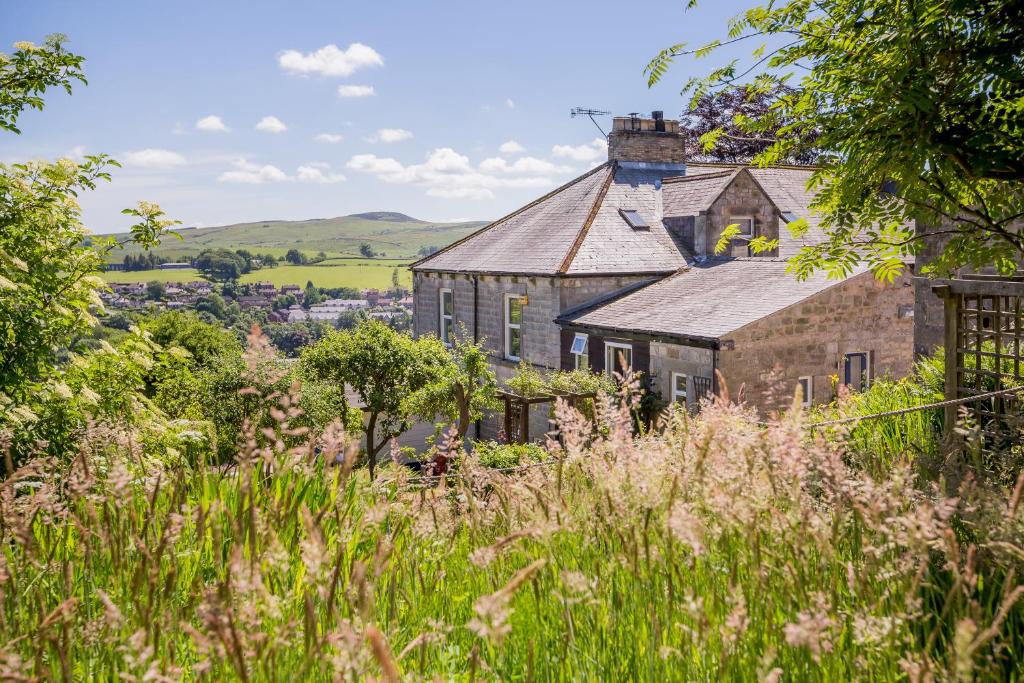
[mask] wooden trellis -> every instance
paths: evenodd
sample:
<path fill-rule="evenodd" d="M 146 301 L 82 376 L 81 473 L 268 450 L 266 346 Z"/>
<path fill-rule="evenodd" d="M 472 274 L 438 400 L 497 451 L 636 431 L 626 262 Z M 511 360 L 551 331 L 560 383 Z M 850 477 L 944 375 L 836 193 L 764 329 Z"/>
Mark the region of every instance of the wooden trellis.
<path fill-rule="evenodd" d="M 537 404 L 552 403 L 559 398 L 566 400 L 571 406 L 576 407 L 577 403 L 582 400 L 595 397 L 596 393 L 573 393 L 545 394 L 534 397 L 525 397 L 509 392 L 499 391 L 498 396 L 504 403 L 504 417 L 503 428 L 507 442 L 525 444 L 529 439 L 529 417 L 530 407 Z"/>
<path fill-rule="evenodd" d="M 961 279 L 941 281 L 933 286 L 933 291 L 944 299 L 945 393 L 945 399 L 960 399 L 1024 385 L 1021 353 L 1024 343 L 1024 280 L 974 276 Z M 967 403 L 966 408 L 981 430 L 986 449 L 999 451 L 1021 442 L 1023 419 L 1021 393 L 1011 393 Z M 957 406 L 946 407 L 945 419 L 946 429 L 951 429 L 958 419 Z"/>

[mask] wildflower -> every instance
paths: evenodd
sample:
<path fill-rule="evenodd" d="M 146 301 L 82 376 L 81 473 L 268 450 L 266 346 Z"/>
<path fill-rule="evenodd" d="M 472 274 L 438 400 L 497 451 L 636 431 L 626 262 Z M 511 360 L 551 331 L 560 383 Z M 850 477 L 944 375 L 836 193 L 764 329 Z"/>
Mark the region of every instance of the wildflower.
<path fill-rule="evenodd" d="M 673 509 L 668 522 L 669 528 L 678 539 L 690 548 L 695 557 L 701 555 L 705 549 L 702 540 L 703 532 L 703 525 L 699 517 L 693 513 L 689 505 L 685 504 L 677 504 Z"/>
<path fill-rule="evenodd" d="M 829 632 L 833 624 L 832 620 L 824 609 L 819 609 L 815 612 L 805 611 L 798 613 L 796 622 L 788 624 L 783 628 L 786 641 L 791 646 L 808 648 L 816 662 L 820 662 L 821 654 L 833 651 Z"/>

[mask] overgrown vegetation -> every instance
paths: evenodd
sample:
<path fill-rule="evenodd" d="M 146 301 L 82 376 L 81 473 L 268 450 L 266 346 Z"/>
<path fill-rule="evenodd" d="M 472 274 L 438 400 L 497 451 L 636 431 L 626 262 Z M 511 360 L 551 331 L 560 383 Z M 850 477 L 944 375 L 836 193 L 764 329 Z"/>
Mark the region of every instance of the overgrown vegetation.
<path fill-rule="evenodd" d="M 930 487 L 918 488 L 908 460 L 892 461 L 879 478 L 845 462 L 842 446 L 804 432 L 800 410 L 763 429 L 738 405 L 707 405 L 699 418 L 674 413 L 662 434 L 635 439 L 627 402 L 599 401 L 603 438 L 577 412 L 558 410 L 566 445 L 551 451 L 558 465 L 500 475 L 464 455 L 458 478 L 418 494 L 405 484 L 405 470 L 388 464 L 371 484 L 363 470 L 353 470 L 356 449 L 339 427 L 329 427 L 320 439 L 324 454 L 343 454 L 344 465 L 332 468 L 302 433 L 297 396 L 261 394 L 274 418 L 268 427 L 251 424 L 232 475 L 208 468 L 200 446 L 191 462 L 136 463 L 129 430 L 90 427 L 74 460 L 63 465 L 44 455 L 0 484 L 3 543 L 1 676 L 236 680 L 341 678 L 552 679 L 910 679 L 1017 676 L 1024 620 L 1020 605 L 1021 486 L 1002 492 L 967 483 L 953 500 Z"/>

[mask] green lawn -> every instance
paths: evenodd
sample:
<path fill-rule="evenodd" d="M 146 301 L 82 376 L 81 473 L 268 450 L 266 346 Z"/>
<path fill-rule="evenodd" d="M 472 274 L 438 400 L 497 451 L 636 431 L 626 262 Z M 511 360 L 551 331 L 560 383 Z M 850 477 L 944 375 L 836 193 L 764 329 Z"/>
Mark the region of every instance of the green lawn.
<path fill-rule="evenodd" d="M 243 276 L 240 282 L 268 281 L 279 287 L 286 284 L 304 285 L 311 280 L 316 286 L 329 288 L 347 286 L 361 289 L 368 288 L 384 289 L 392 286 L 392 272 L 397 266 L 402 286 L 411 287 L 411 273 L 407 270 L 408 261 L 400 260 L 348 259 L 332 259 L 322 264 L 297 266 L 291 265 L 280 265 L 274 268 L 258 270 Z M 165 282 L 184 282 L 202 279 L 194 268 L 184 270 L 110 271 L 101 274 L 104 279 L 112 283 L 124 283 L 147 282 L 154 280 Z"/>

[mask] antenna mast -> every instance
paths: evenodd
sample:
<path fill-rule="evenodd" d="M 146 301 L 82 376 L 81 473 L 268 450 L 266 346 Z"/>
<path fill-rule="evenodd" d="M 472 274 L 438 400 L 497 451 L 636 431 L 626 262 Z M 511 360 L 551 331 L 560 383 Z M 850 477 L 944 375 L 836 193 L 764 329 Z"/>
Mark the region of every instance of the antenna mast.
<path fill-rule="evenodd" d="M 573 118 L 580 116 L 587 116 L 598 129 L 604 137 L 608 136 L 594 118 L 596 116 L 604 116 L 611 115 L 611 112 L 600 110 L 578 107 L 576 107 L 571 110 L 570 115 Z"/>

